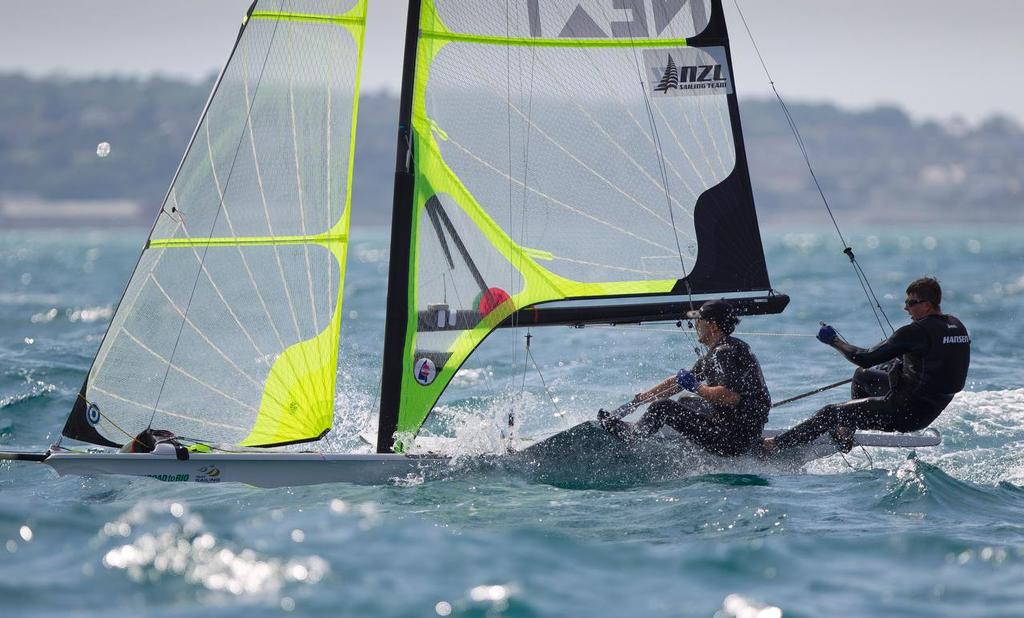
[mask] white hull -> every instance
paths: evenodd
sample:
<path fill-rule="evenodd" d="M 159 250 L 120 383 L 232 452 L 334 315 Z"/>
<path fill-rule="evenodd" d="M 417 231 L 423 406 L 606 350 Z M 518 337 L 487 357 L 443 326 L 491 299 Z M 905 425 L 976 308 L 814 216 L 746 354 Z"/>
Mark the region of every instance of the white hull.
<path fill-rule="evenodd" d="M 107 453 L 80 453 L 59 452 L 51 454 L 45 461 L 61 475 L 87 475 L 114 474 L 149 477 L 168 482 L 187 482 L 210 483 L 235 482 L 262 487 L 298 486 L 327 483 L 386 484 L 413 477 L 430 478 L 442 475 L 450 460 L 440 456 L 411 456 L 395 454 L 248 453 L 193 453 L 188 460 L 179 460 L 172 455 Z"/>
<path fill-rule="evenodd" d="M 451 458 L 439 455 L 295 453 L 289 452 L 194 453 L 186 460 L 178 460 L 174 454 L 143 454 L 55 452 L 44 460 L 61 475 L 92 475 L 113 474 L 148 477 L 167 482 L 223 483 L 234 482 L 263 487 L 297 486 L 330 483 L 377 485 L 444 478 L 452 473 Z M 650 478 L 677 478 L 714 469 L 755 472 L 765 466 L 755 458 L 718 458 L 688 447 L 664 429 L 662 439 L 649 442 L 643 453 L 635 451 L 611 436 L 592 421 L 562 432 L 510 456 L 492 456 L 479 458 L 478 462 L 539 481 L 570 484 L 599 484 L 625 476 L 635 481 Z M 941 438 L 937 432 L 918 434 L 879 434 L 857 432 L 854 444 L 867 447 L 918 448 L 939 445 Z M 791 467 L 834 454 L 837 448 L 824 436 L 813 443 L 787 453 L 782 461 Z M 770 437 L 781 432 L 769 430 L 764 435 Z"/>

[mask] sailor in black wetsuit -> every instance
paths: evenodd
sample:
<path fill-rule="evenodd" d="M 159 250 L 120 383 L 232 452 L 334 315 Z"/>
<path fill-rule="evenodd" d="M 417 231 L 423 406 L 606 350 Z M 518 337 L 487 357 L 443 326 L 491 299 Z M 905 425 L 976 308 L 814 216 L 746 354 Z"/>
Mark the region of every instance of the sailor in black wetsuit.
<path fill-rule="evenodd" d="M 897 330 L 886 340 L 870 349 L 857 348 L 840 339 L 832 327 L 824 325 L 819 332 L 818 339 L 840 351 L 851 362 L 858 365 L 851 388 L 853 399 L 844 403 L 826 405 L 811 418 L 775 438 L 764 441 L 764 452 L 769 454 L 809 442 L 828 431 L 843 452 L 851 450 L 853 429 L 866 429 L 890 432 L 909 432 L 923 429 L 933 422 L 965 384 L 970 358 L 970 337 L 963 324 L 955 317 L 941 313 L 941 287 L 934 278 L 921 278 L 908 285 L 905 307 L 913 322 Z M 895 360 L 886 371 L 868 368 Z"/>
<path fill-rule="evenodd" d="M 634 426 L 618 419 L 605 418 L 601 422 L 609 431 L 625 439 L 641 439 L 657 432 L 666 423 L 692 442 L 718 455 L 729 456 L 740 455 L 760 446 L 763 427 L 767 422 L 771 401 L 758 361 L 746 343 L 730 335 L 738 322 L 730 305 L 724 301 L 709 301 L 701 307 L 696 325 L 699 341 L 709 349 L 694 365 L 692 370 L 683 369 L 673 376 L 635 397 L 634 402 L 657 399 Z M 698 395 L 675 401 L 669 398 L 685 389 Z"/>

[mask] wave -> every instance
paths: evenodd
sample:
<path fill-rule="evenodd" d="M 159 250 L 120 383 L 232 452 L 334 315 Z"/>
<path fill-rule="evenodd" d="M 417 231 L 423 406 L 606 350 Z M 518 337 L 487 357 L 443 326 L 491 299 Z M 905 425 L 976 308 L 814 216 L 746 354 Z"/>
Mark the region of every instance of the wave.
<path fill-rule="evenodd" d="M 186 586 L 199 586 L 212 593 L 242 596 L 273 602 L 283 600 L 282 595 L 296 585 L 316 585 L 330 572 L 330 563 L 315 554 L 295 557 L 277 557 L 252 548 L 240 547 L 230 539 L 220 539 L 205 523 L 201 515 L 192 511 L 186 502 L 145 501 L 118 518 L 105 524 L 96 544 L 106 549 L 101 562 L 110 571 L 124 571 L 131 580 L 138 582 L 157 581 L 165 578 Z M 296 527 L 290 535 L 294 543 L 302 543 L 306 534 Z"/>
<path fill-rule="evenodd" d="M 18 393 L 4 397 L 0 397 L 0 410 L 7 408 L 12 408 L 42 398 L 48 398 L 48 395 L 56 390 L 56 386 L 52 384 L 37 381 L 30 386 L 27 392 Z"/>
<path fill-rule="evenodd" d="M 952 477 L 970 483 L 993 486 L 1003 483 L 1024 487 L 1024 389 L 960 392 L 932 426 L 941 433 L 942 442 L 939 446 L 919 449 L 910 453 L 917 459 L 937 467 Z M 886 449 L 874 448 L 865 453 L 858 448 L 845 457 L 835 456 L 813 462 L 805 470 L 815 474 L 834 474 L 869 468 L 895 472 L 903 465 L 909 451 L 903 449 Z"/>
<path fill-rule="evenodd" d="M 936 465 L 925 462 L 911 456 L 889 474 L 887 489 L 877 503 L 878 507 L 890 512 L 961 520 L 976 525 L 1000 524 L 1017 521 L 1024 506 L 1024 489 L 1008 482 L 1003 482 L 993 486 L 982 485 L 955 478 Z M 1024 527 L 1020 527 L 1017 534 L 1024 534 Z"/>
<path fill-rule="evenodd" d="M 69 307 L 63 310 L 63 314 L 68 322 L 73 323 L 89 323 L 99 321 L 105 321 L 109 320 L 113 313 L 113 305 L 103 305 L 105 306 L 83 307 Z M 35 313 L 30 317 L 30 322 L 34 324 L 45 324 L 51 322 L 62 314 L 56 307 L 51 307 L 50 309 Z"/>
<path fill-rule="evenodd" d="M 1024 389 L 998 390 L 960 393 L 934 425 L 944 435 L 941 452 L 934 462 L 951 475 L 971 482 L 993 485 L 1000 483 L 1024 485 Z"/>

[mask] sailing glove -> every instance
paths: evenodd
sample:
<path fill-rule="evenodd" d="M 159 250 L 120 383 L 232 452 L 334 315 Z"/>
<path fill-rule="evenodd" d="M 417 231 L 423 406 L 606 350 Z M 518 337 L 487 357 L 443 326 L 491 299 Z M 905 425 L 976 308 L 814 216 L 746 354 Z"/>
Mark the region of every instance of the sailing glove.
<path fill-rule="evenodd" d="M 824 323 L 818 332 L 817 337 L 818 340 L 828 345 L 832 345 L 837 337 L 837 333 L 833 327 Z"/>
<path fill-rule="evenodd" d="M 679 370 L 676 377 L 677 384 L 682 388 L 691 392 L 696 392 L 699 386 L 699 383 L 697 379 L 691 372 L 684 368 Z"/>

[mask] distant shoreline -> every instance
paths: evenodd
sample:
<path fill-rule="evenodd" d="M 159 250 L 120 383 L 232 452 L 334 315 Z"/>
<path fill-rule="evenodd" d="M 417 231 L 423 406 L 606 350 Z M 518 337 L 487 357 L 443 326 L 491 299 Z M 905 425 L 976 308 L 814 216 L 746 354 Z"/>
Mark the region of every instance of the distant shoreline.
<path fill-rule="evenodd" d="M 151 226 L 210 89 L 210 81 L 110 77 L 72 78 L 66 76 L 34 77 L 0 72 L 0 129 L 0 227 L 21 229 L 56 226 L 81 228 Z M 798 124 L 819 181 L 841 225 L 1024 225 L 1024 128 L 1008 118 L 996 116 L 978 124 L 955 119 L 919 121 L 892 105 L 852 111 L 829 103 L 790 102 L 789 109 Z M 774 99 L 744 98 L 740 100 L 746 154 L 759 221 L 764 229 L 830 225 L 819 195 L 785 119 Z M 391 219 L 398 98 L 385 90 L 361 95 L 352 186 L 352 224 L 388 226 Z M 103 156 L 96 154 L 100 142 L 108 145 Z M 670 193 L 683 188 L 670 182 Z"/>

